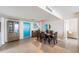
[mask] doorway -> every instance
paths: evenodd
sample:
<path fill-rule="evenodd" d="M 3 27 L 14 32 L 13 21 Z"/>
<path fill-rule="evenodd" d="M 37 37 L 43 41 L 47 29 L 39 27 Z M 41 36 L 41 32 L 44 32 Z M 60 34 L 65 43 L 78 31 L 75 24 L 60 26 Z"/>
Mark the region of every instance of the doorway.
<path fill-rule="evenodd" d="M 23 35 L 24 39 L 31 37 L 30 36 L 30 23 L 28 22 L 24 22 L 23 25 Z"/>
<path fill-rule="evenodd" d="M 65 20 L 65 26 L 66 24 L 65 29 L 65 44 L 66 52 L 77 52 L 78 48 L 77 50 L 78 46 L 78 29 L 77 31 L 78 27 L 77 29 L 78 21 L 78 19 L 74 18 L 75 19 L 71 19 Z"/>

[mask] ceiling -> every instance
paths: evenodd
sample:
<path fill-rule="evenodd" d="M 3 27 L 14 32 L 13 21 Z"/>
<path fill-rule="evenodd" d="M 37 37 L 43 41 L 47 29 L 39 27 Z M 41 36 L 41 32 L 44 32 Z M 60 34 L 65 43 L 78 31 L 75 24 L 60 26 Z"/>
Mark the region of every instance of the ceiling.
<path fill-rule="evenodd" d="M 58 18 L 54 16 L 43 10 L 42 9 L 35 6 L 0 6 L 0 15 L 12 17 L 21 18 L 28 20 L 34 19 L 34 21 L 47 20 L 53 20 L 58 19 Z"/>
<path fill-rule="evenodd" d="M 32 20 L 37 21 L 44 20 L 49 21 L 53 20 L 53 21 L 57 19 L 57 20 L 60 18 L 55 17 L 57 16 L 51 15 L 51 14 L 36 6 L 0 6 L 0 16 L 3 15 L 4 16 L 18 18 L 22 18 L 28 20 Z M 52 10 L 54 10 L 61 15 L 64 19 L 68 19 L 74 17 L 76 17 L 74 16 L 78 13 L 79 15 L 79 6 L 51 6 Z"/>
<path fill-rule="evenodd" d="M 61 16 L 65 19 L 68 19 L 76 16 L 75 12 L 76 13 L 79 13 L 79 6 L 51 6 L 52 8 L 53 9 L 61 15 L 63 15 Z"/>

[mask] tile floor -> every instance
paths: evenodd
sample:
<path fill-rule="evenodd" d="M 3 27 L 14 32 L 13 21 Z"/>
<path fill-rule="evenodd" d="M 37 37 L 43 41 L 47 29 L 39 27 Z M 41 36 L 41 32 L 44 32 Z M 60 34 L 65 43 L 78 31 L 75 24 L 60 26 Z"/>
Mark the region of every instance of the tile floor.
<path fill-rule="evenodd" d="M 64 45 L 64 42 L 62 41 L 58 41 L 58 44 L 54 45 L 51 43 L 51 45 L 48 45 L 48 43 L 44 44 L 45 43 L 40 43 L 40 42 L 35 39 L 37 38 L 32 38 L 28 39 L 17 41 L 12 42 L 8 43 L 7 43 L 1 47 L 0 48 L 0 53 L 65 53 L 63 52 L 68 53 L 69 52 L 70 53 L 74 52 L 78 52 L 78 49 L 77 40 L 68 39 L 68 40 Z M 73 43 L 74 43 L 74 44 L 73 45 Z"/>

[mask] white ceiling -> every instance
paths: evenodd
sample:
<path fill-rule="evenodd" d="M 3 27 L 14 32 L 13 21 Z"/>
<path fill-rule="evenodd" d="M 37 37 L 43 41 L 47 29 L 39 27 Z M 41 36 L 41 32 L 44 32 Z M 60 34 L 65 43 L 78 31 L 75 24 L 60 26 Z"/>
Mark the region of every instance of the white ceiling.
<path fill-rule="evenodd" d="M 0 6 L 0 15 L 5 15 L 6 17 L 6 15 L 10 17 L 14 17 L 19 18 L 17 17 L 21 18 L 25 18 L 23 19 L 29 20 L 34 19 L 35 21 L 44 20 L 49 20 L 47 21 L 52 20 L 54 20 L 59 19 L 53 15 L 52 15 L 40 8 L 36 6 Z M 53 9 L 58 13 L 65 19 L 68 19 L 74 17 L 76 13 L 79 13 L 79 6 L 51 6 L 52 8 Z"/>
<path fill-rule="evenodd" d="M 51 6 L 52 8 L 53 9 L 61 15 L 63 15 L 61 16 L 65 19 L 68 19 L 74 17 L 75 17 L 75 13 L 79 13 L 79 6 Z"/>
<path fill-rule="evenodd" d="M 0 15 L 4 15 L 7 16 L 5 15 L 12 17 L 18 17 L 30 20 L 33 19 L 37 21 L 42 20 L 53 20 L 58 18 L 54 16 L 53 16 L 47 12 L 43 10 L 42 9 L 35 6 L 0 6 Z"/>

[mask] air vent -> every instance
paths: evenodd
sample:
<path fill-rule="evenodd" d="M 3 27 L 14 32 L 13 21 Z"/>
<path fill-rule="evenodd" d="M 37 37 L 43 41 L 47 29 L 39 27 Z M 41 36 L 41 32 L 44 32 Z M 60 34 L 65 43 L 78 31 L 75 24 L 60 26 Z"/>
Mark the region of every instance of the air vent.
<path fill-rule="evenodd" d="M 47 6 L 46 5 L 46 9 L 50 11 L 51 12 L 53 11 Z"/>

